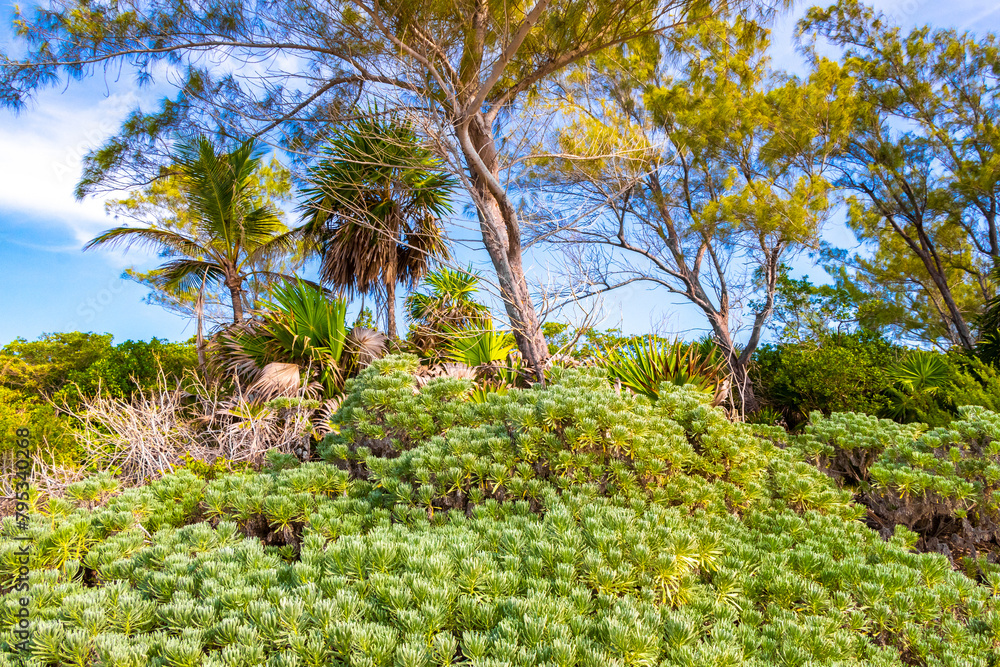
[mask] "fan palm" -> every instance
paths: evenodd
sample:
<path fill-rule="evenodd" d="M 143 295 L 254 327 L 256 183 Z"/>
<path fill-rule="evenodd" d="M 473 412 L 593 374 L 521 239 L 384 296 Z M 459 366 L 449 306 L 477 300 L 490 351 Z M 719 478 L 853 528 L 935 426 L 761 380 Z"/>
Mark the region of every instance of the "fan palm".
<path fill-rule="evenodd" d="M 318 379 L 327 398 L 339 393 L 348 374 L 357 371 L 385 353 L 385 337 L 369 329 L 347 330 L 345 321 L 347 305 L 343 299 L 330 299 L 323 289 L 308 281 L 288 280 L 272 289 L 273 301 L 266 302 L 260 312 L 260 316 L 241 325 L 234 325 L 219 334 L 216 360 L 227 372 L 253 388 L 265 385 L 273 387 L 290 387 L 295 394 L 300 386 L 300 374 L 306 373 L 307 386 L 312 378 Z M 288 382 L 282 378 L 287 373 Z"/>
<path fill-rule="evenodd" d="M 424 355 L 432 356 L 435 350 L 445 348 L 451 329 L 471 329 L 483 324 L 489 319 L 489 308 L 473 298 L 480 278 L 472 270 L 454 270 L 443 267 L 429 273 L 423 283 L 431 289 L 425 292 L 415 292 L 408 296 L 405 302 L 409 317 L 414 323 L 411 340 Z"/>
<path fill-rule="evenodd" d="M 598 361 L 608 372 L 611 377 L 635 392 L 656 399 L 659 395 L 660 385 L 665 381 L 677 386 L 692 384 L 705 391 L 713 393 L 713 404 L 720 404 L 728 390 L 729 379 L 726 372 L 726 364 L 717 347 L 709 343 L 695 342 L 687 344 L 680 340 L 669 342 L 650 336 L 646 338 L 636 338 L 602 353 Z"/>
<path fill-rule="evenodd" d="M 196 224 L 192 234 L 153 227 L 120 227 L 108 230 L 91 240 L 84 249 L 100 246 L 122 247 L 145 246 L 173 258 L 162 266 L 157 278 L 158 285 L 168 290 L 204 289 L 207 284 L 224 285 L 231 294 L 234 323 L 244 320 L 244 284 L 251 275 L 259 278 L 286 277 L 259 268 L 268 259 L 290 251 L 294 246 L 296 238 L 281 221 L 277 211 L 272 206 L 259 204 L 254 174 L 261 166 L 262 151 L 252 139 L 243 143 L 230 152 L 220 152 L 208 138 L 201 137 L 180 146 L 175 159 L 190 213 Z"/>
<path fill-rule="evenodd" d="M 438 219 L 451 210 L 450 196 L 455 181 L 440 169 L 440 161 L 420 143 L 411 125 L 394 120 L 369 117 L 358 120 L 333 136 L 322 158 L 311 172 L 301 208 L 304 224 L 301 232 L 319 248 L 321 256 L 320 274 L 322 282 L 345 293 L 377 293 L 384 299 L 386 330 L 390 337 L 396 336 L 395 289 L 399 283 L 412 287 L 426 272 L 432 260 L 449 256 Z"/>

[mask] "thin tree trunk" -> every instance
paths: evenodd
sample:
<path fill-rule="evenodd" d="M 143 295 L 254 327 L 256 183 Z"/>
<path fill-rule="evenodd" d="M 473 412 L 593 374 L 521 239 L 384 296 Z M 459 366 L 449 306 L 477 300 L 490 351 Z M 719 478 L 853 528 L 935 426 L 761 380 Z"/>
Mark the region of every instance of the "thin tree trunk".
<path fill-rule="evenodd" d="M 397 326 L 395 312 L 395 290 L 396 282 L 394 277 L 386 281 L 385 285 L 386 297 L 386 325 L 387 329 L 386 333 L 390 340 L 395 340 L 397 337 Z"/>
<path fill-rule="evenodd" d="M 733 404 L 744 415 L 754 412 L 760 408 L 760 402 L 755 393 L 754 388 L 749 376 L 750 359 L 753 349 L 745 350 L 743 354 L 737 353 L 736 344 L 729 329 L 728 315 L 717 312 L 705 312 L 708 318 L 721 350 L 726 360 L 731 376 L 731 383 L 730 390 L 734 399 Z M 752 336 L 753 341 L 758 337 Z"/>
<path fill-rule="evenodd" d="M 234 322 L 238 324 L 243 322 L 244 318 L 242 299 L 242 290 L 239 284 L 229 284 L 228 286 L 230 290 L 233 310 Z"/>
<path fill-rule="evenodd" d="M 199 367 L 200 371 L 204 377 L 207 371 L 204 345 L 203 324 L 204 302 L 204 294 L 207 278 L 207 270 L 203 275 L 203 280 L 196 301 L 196 314 L 197 322 L 196 345 Z"/>

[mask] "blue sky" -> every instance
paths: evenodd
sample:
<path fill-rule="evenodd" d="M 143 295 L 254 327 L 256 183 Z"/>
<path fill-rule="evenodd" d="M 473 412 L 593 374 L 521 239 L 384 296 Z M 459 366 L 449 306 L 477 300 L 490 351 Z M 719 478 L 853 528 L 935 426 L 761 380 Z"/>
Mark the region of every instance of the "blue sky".
<path fill-rule="evenodd" d="M 119 276 L 129 265 L 144 269 L 155 265 L 156 256 L 102 251 L 81 252 L 83 244 L 99 232 L 118 223 L 105 214 L 102 200 L 75 201 L 72 194 L 83 154 L 114 132 L 128 110 L 137 104 L 150 105 L 170 89 L 153 87 L 139 92 L 128 78 L 97 77 L 46 90 L 20 116 L 0 109 L 0 267 L 0 346 L 16 337 L 34 339 L 43 333 L 77 330 L 114 333 L 116 340 L 157 337 L 180 340 L 194 335 L 192 324 L 157 307 L 142 302 L 147 290 Z M 622 326 L 629 331 L 654 329 L 696 333 L 706 325 L 691 309 L 679 305 L 661 292 L 639 288 L 606 299 L 603 326 Z M 1000 32 L 1000 5 L 994 0 L 955 0 L 945 3 L 930 0 L 880 0 L 874 4 L 895 16 L 903 24 L 970 29 L 977 33 Z M 797 3 L 794 11 L 775 26 L 774 64 L 794 70 L 799 65 L 789 38 L 794 20 L 810 3 Z M 830 229 L 831 240 L 841 245 L 850 244 L 849 234 L 835 224 Z M 533 255 L 535 274 L 546 273 L 547 256 L 542 251 Z M 0 29 L 0 48 L 11 53 L 9 24 Z M 478 259 L 477 254 L 459 250 L 460 259 Z M 820 278 L 821 270 L 813 269 L 813 279 Z"/>

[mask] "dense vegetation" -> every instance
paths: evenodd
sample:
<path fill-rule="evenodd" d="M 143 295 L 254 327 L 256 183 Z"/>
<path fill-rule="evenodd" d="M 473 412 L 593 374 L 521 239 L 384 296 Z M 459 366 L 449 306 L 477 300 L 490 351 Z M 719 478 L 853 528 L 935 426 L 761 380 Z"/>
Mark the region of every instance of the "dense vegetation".
<path fill-rule="evenodd" d="M 111 334 L 55 333 L 0 349 L 0 663 L 48 667 L 571 666 L 1000 667 L 1000 126 L 998 38 L 927 28 L 908 30 L 856 0 L 807 9 L 797 23 L 801 76 L 775 68 L 769 26 L 781 1 L 623 0 L 265 3 L 58 0 L 14 15 L 17 46 L 0 55 L 0 105 L 20 109 L 45 86 L 115 66 L 147 84 L 164 75 L 178 95 L 130 113 L 120 132 L 86 156 L 77 195 L 127 191 L 107 209 L 133 222 L 104 231 L 84 247 L 155 250 L 159 266 L 126 273 L 153 291 L 146 299 L 193 319 L 192 342 L 112 342 Z M 702 316 L 703 338 L 594 329 L 601 294 L 632 286 L 668 292 Z M 859 244 L 855 253 L 826 245 L 823 226 L 840 208 Z M 787 262 L 811 252 L 831 284 L 792 276 Z M 468 232 L 492 272 L 454 263 Z M 573 311 L 581 321 L 542 321 Z M 26 432 L 31 450 L 10 446 Z M 410 327 L 400 336 L 399 305 Z"/>
<path fill-rule="evenodd" d="M 333 418 L 338 430 L 323 442 L 324 464 L 272 459 L 273 469 L 204 479 L 185 471 L 124 491 L 108 476 L 90 479 L 41 504 L 27 531 L 35 541 L 31 577 L 38 629 L 30 645 L 38 665 L 175 665 L 444 665 L 465 662 L 484 665 L 994 664 L 1000 647 L 1000 567 L 983 563 L 978 580 L 952 570 L 944 555 L 912 553 L 915 534 L 900 527 L 888 542 L 857 520 L 865 511 L 797 453 L 730 421 L 695 389 L 664 387 L 657 401 L 616 391 L 598 371 L 555 370 L 547 386 L 492 395 L 485 403 L 470 402 L 470 380 L 435 378 L 416 391 L 416 358 L 396 356 L 376 363 L 348 384 L 346 401 Z M 16 523 L 6 519 L 1 559 L 6 586 L 16 575 Z M 5 625 L 15 619 L 17 592 L 4 595 Z M 817 426 L 807 442 L 827 443 L 833 429 Z M 986 413 L 970 416 L 979 423 L 1000 418 Z"/>
<path fill-rule="evenodd" d="M 10 455 L 16 440 L 16 428 L 28 426 L 46 454 L 61 459 L 72 456 L 77 446 L 72 434 L 74 423 L 65 413 L 80 407 L 81 398 L 101 394 L 127 400 L 138 393 L 156 391 L 163 383 L 174 384 L 197 363 L 194 346 L 155 339 L 148 341 L 125 341 L 113 346 L 111 334 L 70 332 L 44 335 L 35 341 L 17 339 L 0 349 L 0 441 L 5 452 Z"/>

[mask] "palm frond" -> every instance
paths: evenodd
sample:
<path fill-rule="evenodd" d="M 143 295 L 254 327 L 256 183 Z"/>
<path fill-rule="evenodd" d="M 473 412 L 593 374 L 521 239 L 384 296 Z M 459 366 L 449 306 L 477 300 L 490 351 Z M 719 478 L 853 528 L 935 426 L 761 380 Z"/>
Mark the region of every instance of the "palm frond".
<path fill-rule="evenodd" d="M 608 372 L 611 377 L 635 392 L 654 398 L 658 397 L 661 385 L 665 382 L 678 386 L 692 384 L 705 391 L 711 391 L 717 397 L 727 386 L 726 364 L 716 347 L 706 354 L 698 343 L 685 344 L 681 341 L 665 342 L 650 336 L 629 341 L 623 345 L 602 352 L 599 362 Z"/>
<path fill-rule="evenodd" d="M 196 290 L 200 288 L 203 280 L 210 285 L 220 284 L 224 282 L 226 277 L 225 271 L 214 262 L 192 259 L 178 259 L 166 263 L 160 267 L 160 272 L 153 279 L 153 283 L 165 290 L 172 291 L 187 291 L 192 289 Z"/>
<path fill-rule="evenodd" d="M 193 257 L 202 256 L 209 256 L 213 254 L 210 250 L 193 239 L 176 232 L 154 228 L 119 227 L 105 231 L 87 243 L 84 247 L 84 251 L 100 246 L 106 246 L 119 249 L 128 250 L 137 247 L 149 250 L 160 251 L 166 249 L 177 254 Z"/>

